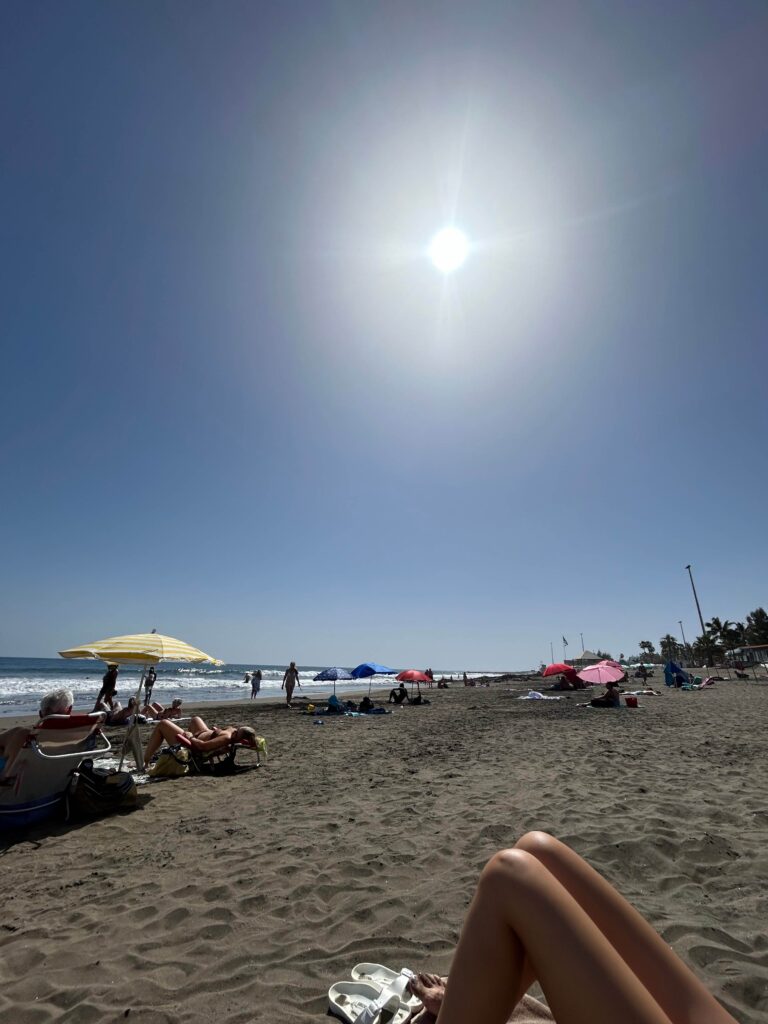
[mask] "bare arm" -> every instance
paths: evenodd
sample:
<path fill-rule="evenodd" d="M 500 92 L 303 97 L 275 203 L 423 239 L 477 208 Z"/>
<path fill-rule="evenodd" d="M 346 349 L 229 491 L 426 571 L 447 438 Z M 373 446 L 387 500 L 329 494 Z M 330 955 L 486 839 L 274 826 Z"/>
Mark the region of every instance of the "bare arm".
<path fill-rule="evenodd" d="M 193 737 L 190 741 L 191 749 L 204 753 L 223 749 L 230 745 L 233 738 L 232 734 L 234 730 L 226 730 L 221 732 L 213 738 L 205 740 L 201 740 Z"/>

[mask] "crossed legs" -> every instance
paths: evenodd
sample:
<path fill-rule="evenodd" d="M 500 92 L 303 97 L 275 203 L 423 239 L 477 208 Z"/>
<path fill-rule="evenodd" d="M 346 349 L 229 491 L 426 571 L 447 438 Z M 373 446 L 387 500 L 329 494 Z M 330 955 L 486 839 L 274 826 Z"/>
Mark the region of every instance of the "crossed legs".
<path fill-rule="evenodd" d="M 438 1016 L 438 1024 L 504 1024 L 533 981 L 538 979 L 558 1024 L 720 1024 L 736 1024 L 731 1017 L 634 908 L 572 850 L 546 833 L 534 832 L 523 837 L 513 849 L 496 854 L 485 867 L 462 930 Z"/>

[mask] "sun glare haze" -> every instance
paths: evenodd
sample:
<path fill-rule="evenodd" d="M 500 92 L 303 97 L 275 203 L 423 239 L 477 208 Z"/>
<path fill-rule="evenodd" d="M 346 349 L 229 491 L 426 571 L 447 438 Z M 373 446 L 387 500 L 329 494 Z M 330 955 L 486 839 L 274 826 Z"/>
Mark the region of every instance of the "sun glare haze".
<path fill-rule="evenodd" d="M 451 273 L 463 265 L 469 252 L 469 243 L 465 234 L 457 228 L 451 226 L 443 229 L 434 236 L 429 245 L 428 252 L 429 257 L 435 268 L 445 274 Z"/>

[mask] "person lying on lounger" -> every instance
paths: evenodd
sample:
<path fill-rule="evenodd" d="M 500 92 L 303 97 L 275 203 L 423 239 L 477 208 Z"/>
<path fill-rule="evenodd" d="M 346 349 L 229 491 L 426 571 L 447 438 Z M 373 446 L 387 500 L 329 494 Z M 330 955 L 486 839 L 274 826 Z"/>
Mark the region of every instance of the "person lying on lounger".
<path fill-rule="evenodd" d="M 556 1024 L 737 1024 L 643 917 L 602 876 L 562 842 L 543 832 L 530 832 L 512 848 L 496 854 L 484 868 L 466 918 L 447 980 L 431 974 L 419 974 L 408 985 L 425 1006 L 413 1023 L 427 1024 L 439 1016 L 439 1024 L 503 1024 L 535 980 L 541 985 Z"/>
<path fill-rule="evenodd" d="M 136 709 L 137 703 L 135 697 L 130 697 L 127 706 L 111 713 L 108 717 L 107 724 L 114 726 L 127 725 L 131 723 Z M 147 717 L 142 713 L 138 713 L 137 720 L 141 723 L 145 722 Z"/>
<path fill-rule="evenodd" d="M 173 700 L 171 707 L 166 707 L 158 702 L 154 702 L 145 705 L 142 709 L 142 713 L 148 718 L 160 720 L 171 718 L 179 718 L 182 714 L 182 699 L 178 698 Z"/>
<path fill-rule="evenodd" d="M 144 754 L 144 763 L 145 769 L 149 766 L 151 759 L 164 742 L 171 745 L 181 742 L 180 737 L 189 740 L 191 749 L 203 753 L 208 753 L 226 749 L 234 743 L 241 743 L 256 750 L 258 741 L 254 730 L 246 726 L 236 726 L 220 728 L 216 726 L 210 727 L 198 716 L 193 716 L 190 722 L 189 728 L 185 730 L 175 723 L 168 720 L 159 721 L 150 735 Z"/>

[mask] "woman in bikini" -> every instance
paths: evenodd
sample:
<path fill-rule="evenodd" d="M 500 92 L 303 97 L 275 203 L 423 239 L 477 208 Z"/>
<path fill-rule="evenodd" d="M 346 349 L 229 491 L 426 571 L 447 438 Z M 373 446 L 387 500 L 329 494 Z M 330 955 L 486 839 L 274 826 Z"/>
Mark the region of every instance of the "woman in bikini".
<path fill-rule="evenodd" d="M 241 743 L 255 749 L 257 745 L 257 736 L 252 728 L 245 726 L 220 727 L 216 726 L 210 727 L 198 716 L 194 716 L 190 721 L 189 729 L 185 730 L 171 720 L 163 720 L 158 722 L 149 738 L 144 755 L 145 770 L 149 765 L 153 756 L 164 742 L 172 745 L 180 742 L 180 737 L 189 740 L 192 749 L 201 752 L 209 752 L 223 750 L 234 743 Z"/>
<path fill-rule="evenodd" d="M 409 983 L 411 991 L 422 1000 L 425 1009 L 418 1019 L 427 1022 L 437 1017 L 439 1024 L 504 1024 L 534 981 L 541 985 L 556 1024 L 737 1024 L 661 937 L 621 895 L 575 852 L 548 834 L 531 831 L 512 848 L 495 855 L 484 868 L 466 918 L 447 981 L 434 975 L 419 975 Z"/>

